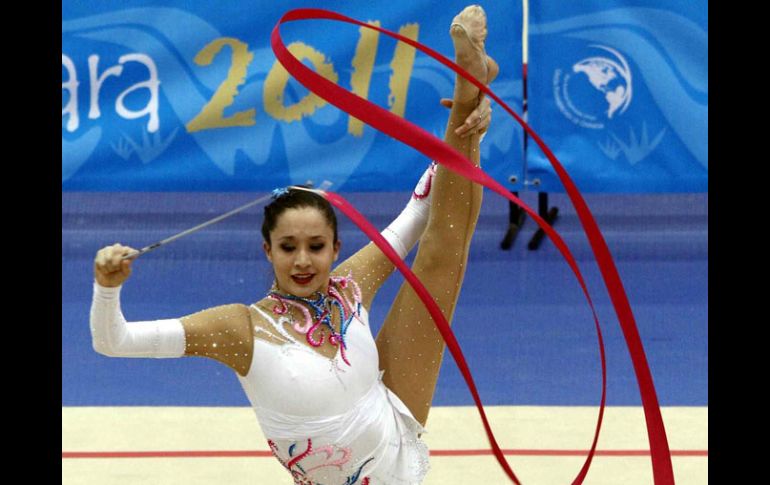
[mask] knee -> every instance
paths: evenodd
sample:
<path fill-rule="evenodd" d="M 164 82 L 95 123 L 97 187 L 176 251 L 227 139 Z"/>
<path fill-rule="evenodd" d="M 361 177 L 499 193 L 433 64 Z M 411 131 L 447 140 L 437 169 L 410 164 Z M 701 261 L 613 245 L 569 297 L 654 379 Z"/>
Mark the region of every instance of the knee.
<path fill-rule="evenodd" d="M 440 230 L 438 231 L 426 232 L 420 242 L 419 252 L 422 266 L 438 273 L 444 272 L 446 268 L 457 264 L 458 258 L 463 258 L 464 246 L 464 238 L 458 238 L 456 234 L 447 233 Z M 453 241 L 457 238 L 456 245 Z"/>

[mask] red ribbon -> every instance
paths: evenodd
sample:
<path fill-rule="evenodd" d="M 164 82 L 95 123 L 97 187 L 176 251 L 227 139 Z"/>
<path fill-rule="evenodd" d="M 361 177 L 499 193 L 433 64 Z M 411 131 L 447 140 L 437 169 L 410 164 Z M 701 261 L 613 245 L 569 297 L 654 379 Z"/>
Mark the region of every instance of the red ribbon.
<path fill-rule="evenodd" d="M 594 455 L 603 418 L 606 399 L 606 368 L 604 344 L 598 319 L 584 280 L 575 260 L 565 243 L 555 230 L 534 211 L 449 145 L 421 128 L 358 96 L 334 84 L 305 66 L 289 52 L 283 43 L 280 34 L 280 24 L 292 21 L 314 19 L 334 20 L 353 24 L 378 31 L 404 42 L 434 58 L 471 82 L 502 106 L 508 113 L 516 119 L 543 151 L 553 166 L 574 206 L 590 244 L 620 323 L 633 364 L 645 414 L 655 485 L 668 485 L 674 483 L 670 452 L 652 378 L 630 305 L 612 257 L 597 224 L 580 193 L 557 159 L 537 134 L 506 104 L 482 83 L 451 61 L 429 48 L 399 34 L 327 10 L 317 9 L 295 9 L 284 14 L 273 29 L 271 36 L 271 46 L 277 58 L 287 71 L 308 89 L 345 112 L 421 152 L 427 157 L 444 165 L 451 170 L 490 189 L 521 207 L 537 222 L 561 253 L 577 278 L 593 314 L 600 350 L 602 373 L 602 393 L 597 424 L 591 448 L 583 466 L 572 484 L 581 484 L 585 478 Z M 488 421 L 469 369 L 454 335 L 430 294 L 387 242 L 369 222 L 338 194 L 326 192 L 326 198 L 355 222 L 399 269 L 427 307 L 464 377 L 478 409 L 494 455 L 513 483 L 520 483 L 505 459 L 497 443 Z"/>

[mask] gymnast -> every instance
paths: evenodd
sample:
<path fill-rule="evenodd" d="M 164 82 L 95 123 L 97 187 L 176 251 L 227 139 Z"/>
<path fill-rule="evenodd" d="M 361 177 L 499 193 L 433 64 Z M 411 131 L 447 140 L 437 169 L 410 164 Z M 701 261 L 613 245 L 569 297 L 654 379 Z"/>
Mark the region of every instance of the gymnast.
<path fill-rule="evenodd" d="M 273 266 L 275 281 L 265 298 L 251 305 L 231 304 L 210 308 L 184 317 L 142 322 L 126 322 L 120 307 L 120 289 L 131 273 L 135 249 L 119 244 L 101 248 L 95 258 L 95 277 L 90 322 L 94 350 L 106 356 L 168 358 L 197 355 L 218 360 L 235 372 L 255 412 L 272 453 L 291 474 L 296 485 L 396 485 L 421 483 L 429 468 L 427 447 L 422 440 L 445 346 L 427 310 L 407 282 L 402 285 L 375 340 L 367 318 L 374 296 L 395 267 L 372 242 L 331 270 L 340 252 L 335 212 L 329 203 L 315 192 L 297 187 L 274 190 L 272 202 L 264 208 L 262 231 L 264 253 Z M 447 320 L 451 322 L 463 279 L 471 240 L 481 206 L 482 188 L 432 162 L 420 179 L 403 212 L 381 233 L 403 258 L 419 242 L 412 269 L 432 294 Z M 457 75 L 452 99 L 441 99 L 441 104 L 451 109 L 444 140 L 479 166 L 479 140 L 490 124 L 490 103 L 474 85 Z M 488 85 L 498 73 L 497 63 L 485 54 L 486 16 L 481 6 L 466 7 L 449 26 L 457 64 Z"/>

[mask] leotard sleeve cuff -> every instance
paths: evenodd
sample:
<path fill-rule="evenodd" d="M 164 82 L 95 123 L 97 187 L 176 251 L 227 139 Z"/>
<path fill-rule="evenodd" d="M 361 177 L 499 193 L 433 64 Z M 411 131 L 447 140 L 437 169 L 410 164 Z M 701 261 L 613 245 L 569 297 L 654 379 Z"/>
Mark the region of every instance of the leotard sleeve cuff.
<path fill-rule="evenodd" d="M 120 308 L 120 297 L 121 287 L 108 288 L 100 285 L 94 280 L 92 302 L 90 316 L 90 326 L 94 350 L 103 355 L 118 357 L 146 357 L 159 358 L 182 357 L 185 351 L 185 338 L 184 329 L 179 319 L 169 319 L 127 323 Z"/>
<path fill-rule="evenodd" d="M 427 225 L 430 212 L 431 196 L 431 187 L 436 168 L 435 161 L 424 172 L 406 206 L 396 219 L 380 234 L 391 244 L 399 255 L 403 259 L 420 239 Z"/>

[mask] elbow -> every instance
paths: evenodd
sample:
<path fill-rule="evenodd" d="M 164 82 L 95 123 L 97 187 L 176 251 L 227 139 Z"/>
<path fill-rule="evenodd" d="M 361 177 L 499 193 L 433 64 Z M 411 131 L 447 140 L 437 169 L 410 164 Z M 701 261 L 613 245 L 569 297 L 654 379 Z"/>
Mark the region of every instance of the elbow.
<path fill-rule="evenodd" d="M 109 343 L 101 339 L 96 338 L 92 338 L 92 346 L 95 352 L 108 357 L 117 357 L 117 354 L 109 344 Z"/>

